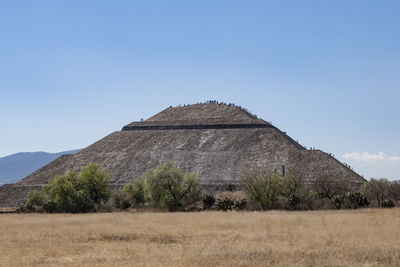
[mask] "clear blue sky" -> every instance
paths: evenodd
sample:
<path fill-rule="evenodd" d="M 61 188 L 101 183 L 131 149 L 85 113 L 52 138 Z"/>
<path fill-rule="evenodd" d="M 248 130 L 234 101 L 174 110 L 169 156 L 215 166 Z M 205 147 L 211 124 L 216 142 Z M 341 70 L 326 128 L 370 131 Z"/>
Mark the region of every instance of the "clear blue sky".
<path fill-rule="evenodd" d="M 352 1 L 348 0 L 326 1 L 61 1 L 13 1 L 0 2 L 0 156 L 22 151 L 44 151 L 53 152 L 84 147 L 133 121 L 148 117 L 168 106 L 214 99 L 239 104 L 274 124 L 307 147 L 312 146 L 331 153 L 354 166 L 357 171 L 367 177 L 400 178 L 400 1 Z"/>

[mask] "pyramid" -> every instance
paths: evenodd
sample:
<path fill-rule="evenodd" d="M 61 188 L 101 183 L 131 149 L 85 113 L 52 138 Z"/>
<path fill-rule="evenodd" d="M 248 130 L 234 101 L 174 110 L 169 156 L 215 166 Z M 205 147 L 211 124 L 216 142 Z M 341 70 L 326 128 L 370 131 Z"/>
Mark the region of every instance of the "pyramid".
<path fill-rule="evenodd" d="M 0 187 L 0 207 L 16 207 L 24 204 L 27 192 L 31 189 L 40 188 L 56 175 L 62 174 L 71 169 L 78 171 L 84 166 L 92 162 L 96 163 L 110 175 L 112 188 L 116 189 L 121 187 L 130 180 L 141 176 L 147 169 L 152 168 L 167 161 L 172 161 L 184 171 L 195 172 L 201 183 L 209 193 L 213 193 L 224 190 L 229 183 L 239 186 L 240 179 L 245 172 L 257 168 L 268 168 L 284 175 L 290 170 L 296 170 L 306 181 L 311 183 L 319 176 L 326 175 L 345 180 L 358 187 L 366 181 L 359 175 L 330 155 L 320 150 L 308 150 L 270 123 L 258 118 L 239 106 L 215 103 L 203 103 L 191 105 L 167 108 L 159 113 L 144 121 L 133 122 L 123 127 L 121 131 L 114 132 L 77 153 L 72 155 L 63 155 L 15 184 L 11 184 Z"/>

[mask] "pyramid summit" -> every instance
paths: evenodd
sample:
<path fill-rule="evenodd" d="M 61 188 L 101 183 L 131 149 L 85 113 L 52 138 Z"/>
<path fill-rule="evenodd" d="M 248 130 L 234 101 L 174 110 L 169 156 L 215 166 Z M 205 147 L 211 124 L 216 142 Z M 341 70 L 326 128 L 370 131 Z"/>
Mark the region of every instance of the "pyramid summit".
<path fill-rule="evenodd" d="M 167 127 L 168 126 L 177 126 L 171 128 L 174 129 L 181 127 L 183 130 L 185 126 L 202 126 L 211 128 L 226 125 L 236 125 L 240 127 L 239 125 L 257 125 L 261 126 L 270 124 L 256 117 L 238 106 L 212 103 L 207 103 L 205 104 L 198 104 L 176 107 L 171 107 L 164 110 L 143 122 L 134 122 L 125 126 L 122 130 L 131 130 L 140 129 L 145 126 L 149 128 L 153 126 L 155 130 L 161 126 Z"/>
<path fill-rule="evenodd" d="M 139 177 L 148 169 L 171 160 L 184 171 L 189 171 L 197 173 L 200 183 L 210 192 L 223 191 L 229 183 L 239 186 L 239 182 L 244 173 L 250 170 L 258 168 L 269 168 L 283 175 L 290 170 L 296 170 L 306 181 L 311 182 L 320 176 L 330 176 L 350 182 L 355 186 L 360 186 L 365 180 L 359 175 L 338 161 L 330 155 L 320 150 L 308 150 L 270 123 L 258 118 L 239 106 L 211 102 L 184 106 L 170 107 L 144 121 L 133 122 L 123 127 L 121 131 L 114 132 L 75 154 L 62 156 L 18 182 L 0 187 L 0 207 L 12 207 L 24 205 L 26 194 L 30 189 L 40 188 L 56 175 L 62 174 L 71 169 L 78 171 L 84 166 L 92 162 L 97 163 L 101 168 L 110 174 L 112 188 L 119 188 L 132 179 Z"/>

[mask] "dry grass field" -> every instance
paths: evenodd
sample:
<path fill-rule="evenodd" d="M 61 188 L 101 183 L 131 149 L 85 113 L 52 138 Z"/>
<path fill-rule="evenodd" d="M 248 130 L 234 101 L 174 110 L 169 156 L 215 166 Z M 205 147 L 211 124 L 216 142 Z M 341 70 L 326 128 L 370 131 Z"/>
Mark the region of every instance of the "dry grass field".
<path fill-rule="evenodd" d="M 71 214 L 0 214 L 0 265 L 5 266 L 65 265 L 72 266 L 131 266 L 264 266 L 268 265 L 291 266 L 362 266 L 400 266 L 400 208 L 395 209 L 371 209 L 344 211 L 317 211 L 289 212 L 281 211 L 259 212 L 225 212 L 171 213 L 141 212 L 119 212 L 75 215 Z"/>

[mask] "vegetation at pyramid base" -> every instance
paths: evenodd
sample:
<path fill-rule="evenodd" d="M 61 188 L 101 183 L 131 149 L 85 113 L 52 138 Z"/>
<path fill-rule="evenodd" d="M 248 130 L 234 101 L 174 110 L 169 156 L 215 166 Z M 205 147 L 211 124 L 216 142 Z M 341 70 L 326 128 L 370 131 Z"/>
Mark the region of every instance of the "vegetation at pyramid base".
<path fill-rule="evenodd" d="M 400 202 L 400 181 L 389 181 L 385 178 L 377 179 L 372 178 L 368 183 L 364 184 L 363 190 L 372 200 L 376 200 L 378 206 L 383 207 L 390 207 L 394 206 L 395 202 Z"/>
<path fill-rule="evenodd" d="M 41 191 L 35 190 L 29 192 L 27 197 L 26 208 L 31 209 L 38 207 L 42 207 L 45 212 L 67 212 L 76 213 L 92 211 L 96 205 L 104 204 L 108 201 L 111 195 L 111 191 L 109 186 L 110 182 L 108 174 L 100 170 L 99 169 L 98 165 L 91 163 L 84 167 L 79 174 L 74 171 L 68 171 L 63 175 L 58 175 L 43 187 Z"/>
<path fill-rule="evenodd" d="M 226 197 L 222 199 L 217 199 L 217 200 L 215 204 L 215 208 L 216 210 L 227 211 L 234 210 L 238 211 L 245 210 L 247 207 L 247 199 L 243 199 L 239 200 L 236 199 L 234 200 L 230 198 Z M 233 191 L 228 191 L 231 192 Z"/>
<path fill-rule="evenodd" d="M 251 199 L 259 202 L 264 210 L 272 208 L 275 201 L 282 191 L 283 185 L 283 180 L 281 176 L 275 172 L 264 169 L 258 171 L 253 171 L 246 173 L 243 177 L 241 181 L 242 186 L 244 190 L 251 198 Z"/>
<path fill-rule="evenodd" d="M 124 186 L 121 193 L 123 194 L 125 193 L 128 198 L 129 206 L 143 206 L 148 200 L 148 191 L 146 181 L 143 179 L 133 179 L 133 180 L 126 184 Z"/>
<path fill-rule="evenodd" d="M 142 206 L 146 203 L 156 207 L 162 207 L 167 208 L 171 211 L 177 211 L 190 204 L 203 199 L 204 193 L 203 187 L 201 186 L 197 177 L 194 173 L 184 173 L 176 167 L 174 163 L 168 162 L 153 169 L 147 171 L 142 178 L 133 180 L 125 185 L 121 191 L 116 193 L 114 201 L 119 208 L 127 208 L 131 206 Z"/>
<path fill-rule="evenodd" d="M 216 201 L 216 199 L 214 195 L 210 194 L 206 194 L 204 198 L 203 199 L 203 205 L 204 209 L 211 209 L 215 203 Z"/>
<path fill-rule="evenodd" d="M 364 184 L 360 191 L 356 190 L 348 183 L 330 176 L 324 176 L 318 177 L 314 183 L 310 184 L 305 183 L 301 176 L 297 172 L 292 170 L 284 176 L 270 170 L 261 169 L 248 172 L 242 177 L 241 184 L 243 189 L 251 200 L 258 202 L 264 210 L 271 209 L 279 207 L 278 200 L 283 200 L 284 204 L 283 208 L 295 210 L 298 209 L 319 209 L 323 208 L 354 209 L 361 208 L 369 206 L 371 202 L 375 202 L 377 207 L 392 207 L 400 202 L 400 181 L 394 181 L 391 182 L 385 179 L 372 179 Z"/>
<path fill-rule="evenodd" d="M 147 170 L 143 177 L 134 179 L 124 185 L 122 189 L 113 192 L 112 198 L 114 207 L 125 209 L 132 207 L 155 207 L 166 208 L 171 211 L 180 211 L 191 205 L 201 203 L 201 209 L 230 210 L 236 210 L 253 209 L 254 203 L 264 210 L 273 209 L 287 209 L 294 210 L 327 208 L 352 209 L 367 207 L 371 203 L 381 207 L 392 207 L 400 202 L 400 182 L 383 179 L 372 179 L 364 184 L 360 191 L 353 188 L 349 184 L 330 176 L 321 176 L 313 183 L 306 183 L 296 170 L 289 170 L 284 176 L 270 170 L 264 169 L 253 170 L 248 172 L 242 177 L 241 184 L 242 191 L 236 191 L 233 186 L 228 186 L 227 194 L 217 195 L 205 194 L 195 173 L 184 173 L 171 161 L 152 169 Z M 84 167 L 79 174 L 71 170 L 62 175 L 58 175 L 40 190 L 32 190 L 27 194 L 26 206 L 28 210 L 42 210 L 46 212 L 69 212 L 74 213 L 89 212 L 107 203 L 111 195 L 109 176 L 95 164 L 91 163 Z M 237 192 L 242 197 L 233 197 Z"/>

